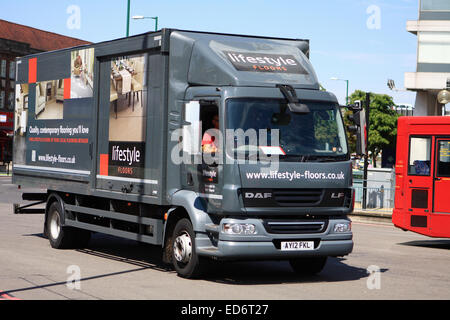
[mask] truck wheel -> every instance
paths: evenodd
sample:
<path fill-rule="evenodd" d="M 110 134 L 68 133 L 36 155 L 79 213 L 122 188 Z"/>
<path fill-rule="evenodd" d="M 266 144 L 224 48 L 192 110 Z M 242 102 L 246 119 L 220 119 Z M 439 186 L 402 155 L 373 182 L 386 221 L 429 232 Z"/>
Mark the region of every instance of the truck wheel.
<path fill-rule="evenodd" d="M 52 247 L 57 249 L 61 249 L 76 248 L 85 247 L 89 242 L 91 233 L 88 231 L 69 227 L 65 227 L 61 225 L 61 214 L 62 210 L 60 204 L 55 201 L 50 206 L 48 211 L 47 224 L 47 228 L 48 238 Z"/>
<path fill-rule="evenodd" d="M 291 266 L 294 271 L 295 272 L 302 275 L 314 275 L 320 273 L 324 267 L 327 261 L 327 257 L 310 257 L 308 258 L 302 258 L 292 259 L 289 261 Z"/>
<path fill-rule="evenodd" d="M 178 221 L 174 229 L 173 238 L 172 263 L 179 276 L 185 278 L 193 278 L 198 277 L 201 273 L 200 260 L 195 251 L 195 234 L 191 222 L 185 218 Z"/>

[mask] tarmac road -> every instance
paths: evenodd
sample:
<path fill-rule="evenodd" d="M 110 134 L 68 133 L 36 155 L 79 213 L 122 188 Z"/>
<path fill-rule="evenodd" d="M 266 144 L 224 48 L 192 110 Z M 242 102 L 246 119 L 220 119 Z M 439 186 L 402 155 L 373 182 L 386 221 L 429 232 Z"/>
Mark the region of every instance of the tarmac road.
<path fill-rule="evenodd" d="M 330 258 L 324 270 L 316 277 L 301 277 L 292 272 L 287 262 L 258 262 L 216 263 L 205 278 L 198 280 L 187 280 L 178 277 L 175 272 L 162 263 L 159 248 L 113 237 L 95 234 L 88 248 L 80 250 L 56 250 L 51 248 L 47 239 L 43 238 L 43 215 L 13 215 L 11 203 L 20 199 L 17 188 L 11 185 L 9 178 L 0 177 L 0 299 L 64 300 L 69 299 L 147 299 L 182 300 L 187 299 L 254 300 L 281 299 L 285 300 L 328 299 L 450 299 L 450 240 L 429 238 L 409 232 L 404 232 L 389 225 L 354 222 L 353 226 L 355 246 L 353 252 L 345 258 Z M 80 274 L 81 282 L 71 281 L 76 274 Z M 367 269 L 377 271 L 370 274 Z"/>

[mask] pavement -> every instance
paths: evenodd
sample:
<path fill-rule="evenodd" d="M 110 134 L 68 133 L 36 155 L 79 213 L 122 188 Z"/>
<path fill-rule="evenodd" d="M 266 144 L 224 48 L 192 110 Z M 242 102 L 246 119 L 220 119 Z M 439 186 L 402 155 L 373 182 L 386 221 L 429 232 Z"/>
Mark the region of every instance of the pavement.
<path fill-rule="evenodd" d="M 351 214 L 349 216 L 352 221 L 365 222 L 392 225 L 392 211 L 389 212 L 387 211 L 367 210 L 355 209 L 355 211 Z"/>

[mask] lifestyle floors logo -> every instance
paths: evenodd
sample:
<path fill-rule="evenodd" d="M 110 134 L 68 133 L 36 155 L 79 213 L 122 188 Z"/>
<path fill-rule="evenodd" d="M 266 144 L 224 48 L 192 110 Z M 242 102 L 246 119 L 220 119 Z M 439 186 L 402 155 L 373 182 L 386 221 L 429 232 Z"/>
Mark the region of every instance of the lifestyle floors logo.
<path fill-rule="evenodd" d="M 288 55 L 260 53 L 250 53 L 238 52 L 224 51 L 224 53 L 228 59 L 238 71 L 266 72 L 275 73 L 307 74 L 306 70 L 301 65 L 297 59 L 292 55 Z"/>
<path fill-rule="evenodd" d="M 109 158 L 108 163 L 109 175 L 127 177 L 139 178 L 143 177 L 145 162 L 145 142 L 126 142 L 110 141 L 109 146 Z"/>

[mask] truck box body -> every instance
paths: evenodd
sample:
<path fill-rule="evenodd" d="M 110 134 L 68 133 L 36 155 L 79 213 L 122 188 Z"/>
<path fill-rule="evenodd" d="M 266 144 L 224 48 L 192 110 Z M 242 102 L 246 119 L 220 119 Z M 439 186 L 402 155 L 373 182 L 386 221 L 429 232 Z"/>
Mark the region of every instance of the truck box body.
<path fill-rule="evenodd" d="M 113 234 L 164 246 L 170 219 L 181 209 L 186 213 L 196 234 L 196 251 L 200 255 L 222 258 L 269 258 L 292 257 L 306 253 L 295 251 L 286 252 L 277 249 L 276 240 L 298 240 L 304 238 L 305 232 L 270 234 L 268 224 L 278 219 L 299 226 L 317 218 L 323 229 L 305 236 L 315 242 L 315 249 L 305 255 L 344 255 L 349 253 L 353 245 L 351 233 L 332 234 L 335 223 L 348 221 L 346 215 L 352 211 L 351 168 L 340 113 L 336 113 L 338 102 L 333 94 L 319 90 L 318 80 L 309 60 L 309 42 L 304 40 L 282 39 L 164 29 L 157 32 L 85 46 L 19 58 L 17 64 L 13 183 L 46 188 L 49 196 L 53 193 L 67 214 L 63 222 L 67 226 Z M 225 152 L 220 154 L 223 165 L 174 161 L 180 155 L 193 160 L 198 154 L 186 151 L 196 144 L 178 132 L 187 127 L 194 128 L 198 120 L 208 123 L 214 112 L 218 113 L 220 128 L 251 129 L 253 123 L 277 123 L 278 115 L 289 123 L 305 119 L 305 123 L 296 127 L 297 132 L 282 131 L 282 138 L 291 141 L 278 153 L 287 160 L 280 161 L 274 170 L 263 171 L 259 162 L 239 163 Z M 253 238 L 222 233 L 224 222 L 249 218 L 259 231 Z M 286 95 L 278 86 L 289 86 L 301 102 L 307 102 L 311 112 L 303 116 L 294 110 L 277 112 L 280 101 L 285 101 Z M 287 161 L 290 151 L 297 149 L 296 140 L 307 136 L 321 144 L 310 152 L 321 150 L 322 154 L 304 155 Z M 112 222 L 117 219 L 137 226 L 115 228 Z M 263 118 L 265 104 L 274 110 L 272 120 Z M 104 222 L 88 220 L 87 216 L 100 217 Z M 313 127 L 318 123 L 326 123 L 329 127 Z M 331 135 L 324 128 L 340 133 Z M 232 140 L 224 139 L 223 143 L 231 145 Z"/>

